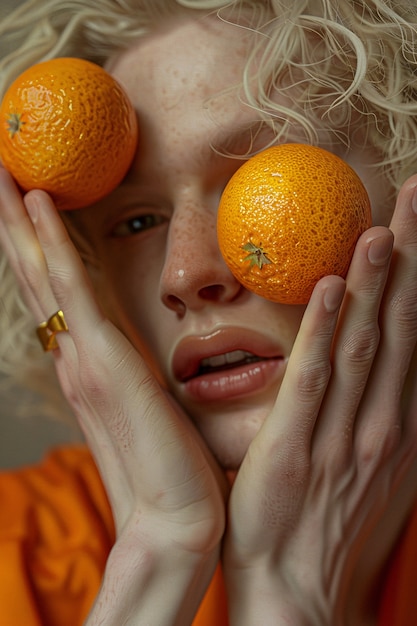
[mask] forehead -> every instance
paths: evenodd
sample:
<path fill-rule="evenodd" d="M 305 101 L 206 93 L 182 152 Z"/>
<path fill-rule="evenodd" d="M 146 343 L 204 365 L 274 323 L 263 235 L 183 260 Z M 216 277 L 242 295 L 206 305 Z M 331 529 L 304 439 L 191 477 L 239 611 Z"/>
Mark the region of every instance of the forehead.
<path fill-rule="evenodd" d="M 172 18 L 162 23 L 155 32 L 146 36 L 128 49 L 108 60 L 107 68 L 112 74 L 123 79 L 127 87 L 133 87 L 138 78 L 153 80 L 163 80 L 172 87 L 176 85 L 179 77 L 182 84 L 191 88 L 200 89 L 206 85 L 207 79 L 211 82 L 223 77 L 225 86 L 232 77 L 240 70 L 254 36 L 253 32 L 233 24 L 223 22 L 215 16 L 207 16 L 199 18 Z"/>
<path fill-rule="evenodd" d="M 127 50 L 110 60 L 107 68 L 124 86 L 138 111 L 139 117 L 147 121 L 158 115 L 160 125 L 167 131 L 181 130 L 195 133 L 214 121 L 216 125 L 228 124 L 242 95 L 241 91 L 242 75 L 255 36 L 252 32 L 234 25 L 222 22 L 215 15 L 197 19 L 183 18 L 168 22 L 156 32 L 147 36 Z"/>

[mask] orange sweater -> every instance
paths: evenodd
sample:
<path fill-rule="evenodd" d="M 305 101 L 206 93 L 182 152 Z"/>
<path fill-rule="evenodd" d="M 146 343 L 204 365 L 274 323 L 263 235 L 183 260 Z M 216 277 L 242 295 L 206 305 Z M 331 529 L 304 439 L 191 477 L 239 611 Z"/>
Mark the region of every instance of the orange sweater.
<path fill-rule="evenodd" d="M 87 616 L 98 590 L 109 551 L 115 538 L 111 512 L 101 480 L 88 450 L 81 445 L 56 449 L 39 465 L 0 474 L 0 624 L 7 626 L 81 626 Z M 382 596 L 379 626 L 414 626 L 417 622 L 417 594 L 414 589 L 417 570 L 417 509 L 394 556 Z M 192 626 L 227 626 L 226 601 L 220 571 L 218 568 Z"/>

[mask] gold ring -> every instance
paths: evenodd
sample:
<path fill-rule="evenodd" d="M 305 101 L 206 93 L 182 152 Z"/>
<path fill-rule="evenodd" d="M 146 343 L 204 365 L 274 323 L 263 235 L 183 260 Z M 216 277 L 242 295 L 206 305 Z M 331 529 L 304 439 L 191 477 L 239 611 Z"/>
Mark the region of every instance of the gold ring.
<path fill-rule="evenodd" d="M 66 323 L 63 311 L 59 310 L 49 318 L 46 322 L 42 322 L 37 328 L 36 330 L 38 337 L 45 352 L 51 351 L 59 347 L 56 339 L 56 335 L 61 332 L 68 332 L 68 327 Z"/>

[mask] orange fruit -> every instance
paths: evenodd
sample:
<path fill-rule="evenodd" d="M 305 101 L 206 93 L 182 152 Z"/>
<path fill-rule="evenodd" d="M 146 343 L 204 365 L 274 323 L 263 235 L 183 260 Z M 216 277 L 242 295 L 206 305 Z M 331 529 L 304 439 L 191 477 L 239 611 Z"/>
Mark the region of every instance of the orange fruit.
<path fill-rule="evenodd" d="M 138 129 L 135 111 L 121 86 L 100 66 L 78 58 L 57 58 L 34 65 L 22 73 L 6 91 L 0 107 L 0 157 L 4 166 L 13 176 L 24 191 L 36 188 L 45 190 L 51 195 L 59 209 L 75 209 L 92 204 L 108 194 L 121 182 L 129 168 L 136 150 Z"/>
<path fill-rule="evenodd" d="M 233 175 L 222 194 L 218 212 L 218 241 L 221 252 L 232 273 L 246 288 L 272 301 L 290 304 L 306 304 L 317 281 L 325 275 L 333 274 L 346 276 L 356 242 L 362 232 L 371 226 L 371 208 L 367 192 L 359 177 L 345 161 L 324 149 L 302 144 L 282 144 L 265 150 L 246 161 Z"/>

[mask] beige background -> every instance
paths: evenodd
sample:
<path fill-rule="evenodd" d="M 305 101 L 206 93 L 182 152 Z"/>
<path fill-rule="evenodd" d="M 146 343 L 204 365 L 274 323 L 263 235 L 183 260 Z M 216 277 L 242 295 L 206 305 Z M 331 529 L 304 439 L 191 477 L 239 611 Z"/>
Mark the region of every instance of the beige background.
<path fill-rule="evenodd" d="M 18 0 L 1 0 L 0 5 L 0 19 L 5 14 L 12 8 L 22 3 Z"/>
<path fill-rule="evenodd" d="M 33 402 L 33 397 L 22 389 L 11 394 L 2 391 L 2 385 L 4 381 L 0 376 L 0 468 L 8 468 L 34 462 L 40 458 L 48 448 L 54 445 L 68 441 L 77 441 L 80 437 L 78 432 L 68 426 L 41 417 L 37 418 L 18 417 L 19 411 L 21 407 Z M 0 20 L 14 7 L 19 4 L 19 0 L 0 0 Z M 0 42 L 0 55 L 4 54 L 4 48 Z"/>

